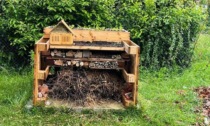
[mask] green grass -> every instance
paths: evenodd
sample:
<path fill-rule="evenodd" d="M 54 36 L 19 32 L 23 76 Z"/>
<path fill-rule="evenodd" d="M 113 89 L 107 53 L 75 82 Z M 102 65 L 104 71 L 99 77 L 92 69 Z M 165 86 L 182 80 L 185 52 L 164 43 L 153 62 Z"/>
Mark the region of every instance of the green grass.
<path fill-rule="evenodd" d="M 190 125 L 202 121 L 202 117 L 194 112 L 197 105 L 198 107 L 200 103 L 192 89 L 199 86 L 210 86 L 210 35 L 202 35 L 200 36 L 198 43 L 197 42 L 194 56 L 192 66 L 184 71 L 177 69 L 170 71 L 164 68 L 159 71 L 155 71 L 141 70 L 140 73 L 139 96 L 139 103 L 137 108 L 130 108 L 124 111 L 107 111 L 101 112 L 85 111 L 78 113 L 71 110 L 50 108 L 35 107 L 30 110 L 24 108 L 25 103 L 32 97 L 32 84 L 33 78 L 31 72 L 22 72 L 22 73 L 3 70 L 0 73 L 0 125 L 12 126 L 21 125 L 76 125 L 80 126 L 87 125 L 105 126 L 110 125 L 126 125 L 142 126 L 146 125 L 150 126 L 165 125 Z"/>
<path fill-rule="evenodd" d="M 142 106 L 146 108 L 142 112 L 151 119 L 155 124 L 160 125 L 187 125 L 195 123 L 197 121 L 201 121 L 202 117 L 197 114 L 197 116 L 193 111 L 197 105 L 198 107 L 200 102 L 199 102 L 195 94 L 192 90 L 196 87 L 201 86 L 210 86 L 210 35 L 201 35 L 197 43 L 193 60 L 193 63 L 191 67 L 187 69 L 180 73 L 177 71 L 171 72 L 166 69 L 162 69 L 158 72 L 152 72 L 154 73 L 142 71 L 141 83 L 142 87 L 140 89 L 140 98 L 143 99 Z"/>

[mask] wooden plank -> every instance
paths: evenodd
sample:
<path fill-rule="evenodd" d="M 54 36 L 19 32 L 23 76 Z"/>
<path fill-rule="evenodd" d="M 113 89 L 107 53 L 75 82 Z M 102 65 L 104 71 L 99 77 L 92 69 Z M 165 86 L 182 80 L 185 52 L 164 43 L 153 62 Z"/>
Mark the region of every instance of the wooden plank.
<path fill-rule="evenodd" d="M 48 51 L 50 44 L 49 45 L 49 40 L 46 42 L 41 42 L 41 39 L 40 42 L 36 43 L 39 53 L 41 51 Z"/>
<path fill-rule="evenodd" d="M 45 80 L 47 77 L 49 73 L 49 67 L 51 66 L 47 66 L 45 70 L 39 70 L 38 73 L 38 79 L 43 80 Z"/>
<path fill-rule="evenodd" d="M 86 29 L 72 29 L 72 31 L 74 34 L 74 41 L 86 41 L 90 42 L 95 41 L 106 41 L 119 42 L 125 40 L 130 40 L 130 33 L 126 31 L 116 31 L 102 30 Z M 43 37 L 46 38 L 50 38 L 50 30 L 51 32 L 52 28 L 45 27 L 48 29 L 44 29 L 44 33 Z"/>
<path fill-rule="evenodd" d="M 39 51 L 47 51 L 48 49 L 47 48 L 47 44 L 45 43 L 37 43 L 38 52 Z"/>
<path fill-rule="evenodd" d="M 134 69 L 135 73 L 134 73 L 136 77 L 136 78 L 133 91 L 134 91 L 133 97 L 135 98 L 133 98 L 135 105 L 137 104 L 138 90 L 138 84 L 139 70 L 139 66 L 140 54 L 139 56 L 140 52 L 140 46 L 138 49 L 138 53 L 136 53 L 135 58 L 135 68 Z"/>
<path fill-rule="evenodd" d="M 64 33 L 60 34 L 61 39 L 60 37 L 60 44 L 63 45 L 72 45 L 73 43 L 73 38 L 72 34 L 68 33 Z"/>
<path fill-rule="evenodd" d="M 109 36 L 108 32 L 100 31 L 91 31 L 93 39 L 93 41 L 108 41 Z"/>
<path fill-rule="evenodd" d="M 73 43 L 73 38 L 71 33 L 51 33 L 50 38 L 50 44 L 61 45 L 72 45 Z"/>
<path fill-rule="evenodd" d="M 45 79 L 45 75 L 44 71 L 40 70 L 38 72 L 38 79 L 44 80 Z"/>
<path fill-rule="evenodd" d="M 132 94 L 133 96 L 133 100 L 136 105 L 137 103 L 138 89 L 138 78 L 139 74 L 138 76 L 139 72 L 139 57 L 140 49 L 138 46 L 138 50 L 136 54 L 132 54 L 130 57 L 131 57 L 131 62 L 132 60 L 131 65 L 131 69 L 130 67 L 131 73 L 133 73 L 135 77 L 133 88 Z"/>
<path fill-rule="evenodd" d="M 75 46 L 61 45 L 50 45 L 50 49 L 66 49 L 81 50 L 97 50 L 112 51 L 124 51 L 124 47 L 103 47 L 99 46 L 101 47 L 97 46 Z"/>
<path fill-rule="evenodd" d="M 138 45 L 133 42 L 129 40 L 130 41 L 122 41 L 124 42 L 125 50 L 129 55 L 130 53 L 131 63 L 130 71 L 135 77 L 133 78 L 135 78 L 133 86 L 133 90 L 132 93 L 133 99 L 132 99 L 135 105 L 136 104 L 137 104 L 138 87 L 138 80 L 139 60 L 140 49 Z"/>
<path fill-rule="evenodd" d="M 58 33 L 51 33 L 50 36 L 50 44 L 60 44 L 60 34 Z"/>
<path fill-rule="evenodd" d="M 38 51 L 46 51 L 46 44 L 44 43 L 38 43 L 37 45 Z"/>
<path fill-rule="evenodd" d="M 49 39 L 46 44 L 47 44 L 47 48 L 46 46 L 48 52 L 50 45 Z"/>
<path fill-rule="evenodd" d="M 49 39 L 50 38 L 50 34 L 43 34 L 43 38 L 48 38 Z"/>
<path fill-rule="evenodd" d="M 38 50 L 37 44 L 35 44 L 35 48 L 34 63 L 34 79 L 33 94 L 33 104 L 36 105 L 37 104 L 38 92 L 38 84 L 39 86 L 38 82 L 39 84 L 38 77 L 38 71 L 40 67 L 39 64 L 40 56 L 40 52 Z"/>
<path fill-rule="evenodd" d="M 137 44 L 132 41 L 130 41 L 131 43 L 130 49 L 131 47 L 130 52 L 130 54 L 138 54 L 139 56 L 140 51 L 139 53 L 140 48 Z"/>
<path fill-rule="evenodd" d="M 119 32 L 120 39 L 123 41 L 130 40 L 130 33 L 128 32 Z"/>
<path fill-rule="evenodd" d="M 122 73 L 124 78 L 127 83 L 135 83 L 135 75 L 133 74 L 128 74 L 124 68 L 122 71 Z"/>
<path fill-rule="evenodd" d="M 129 54 L 129 49 L 130 51 L 129 46 L 125 41 L 124 44 L 125 52 Z"/>
<path fill-rule="evenodd" d="M 129 44 L 128 43 L 124 41 L 124 43 L 123 41 L 126 53 L 131 54 L 135 54 L 139 53 L 139 46 L 132 42 Z"/>
<path fill-rule="evenodd" d="M 81 30 L 73 29 L 75 35 L 73 36 L 73 40 L 76 41 L 83 41 L 92 42 L 93 40 L 93 35 L 91 31 L 89 30 Z"/>
<path fill-rule="evenodd" d="M 43 43 L 45 43 L 50 39 L 46 38 L 43 37 L 37 41 L 36 44 Z"/>
<path fill-rule="evenodd" d="M 48 56 L 50 57 L 46 57 L 46 59 L 59 60 L 59 59 L 62 60 L 67 60 L 82 61 L 105 61 L 103 62 L 108 61 L 114 61 L 121 62 L 125 62 L 125 60 L 123 59 L 119 59 L 118 61 L 118 59 L 104 58 L 72 58 L 68 57 L 70 58 L 66 57 L 68 58 L 58 57 L 54 57 Z"/>
<path fill-rule="evenodd" d="M 121 31 L 115 31 L 99 30 L 90 30 L 82 29 L 84 30 L 78 29 L 73 29 L 73 30 L 75 34 L 73 40 L 76 41 L 86 41 L 90 42 L 95 41 L 99 41 L 116 42 L 120 42 L 124 40 L 130 40 L 130 34 L 129 32 Z"/>
<path fill-rule="evenodd" d="M 131 54 L 133 55 L 130 55 L 131 60 L 131 64 L 130 71 L 133 75 L 134 73 L 134 76 L 138 78 L 136 71 L 136 67 L 139 67 L 137 66 L 136 65 L 136 61 L 137 63 L 136 59 L 136 55 L 135 54 Z M 133 99 L 132 99 L 134 102 L 135 104 L 136 98 L 136 93 L 137 95 L 136 88 L 136 83 L 137 83 L 135 78 L 132 89 L 132 93 Z"/>
<path fill-rule="evenodd" d="M 138 48 L 140 47 L 134 46 L 130 46 L 129 54 L 137 54 L 138 52 Z"/>

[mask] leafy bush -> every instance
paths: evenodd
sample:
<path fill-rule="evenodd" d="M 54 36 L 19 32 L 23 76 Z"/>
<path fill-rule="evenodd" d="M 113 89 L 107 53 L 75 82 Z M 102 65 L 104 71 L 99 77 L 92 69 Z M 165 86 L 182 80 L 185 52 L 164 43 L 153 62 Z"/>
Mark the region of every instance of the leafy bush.
<path fill-rule="evenodd" d="M 132 40 L 141 46 L 142 65 L 153 68 L 157 68 L 174 65 L 187 66 L 190 64 L 191 59 L 195 42 L 200 31 L 205 16 L 200 9 L 195 7 L 194 0 L 161 0 L 159 1 L 153 0 L 92 0 L 88 1 L 84 0 L 61 1 L 53 0 L 46 0 L 42 1 L 38 0 L 16 0 L 12 1 L 2 1 L 0 12 L 2 18 L 0 20 L 1 25 L 0 28 L 0 36 L 1 46 L 0 57 L 3 57 L 7 59 L 12 59 L 16 57 L 24 57 L 29 60 L 28 56 L 31 49 L 33 49 L 34 41 L 40 39 L 43 27 L 56 24 L 59 20 L 63 19 L 70 24 L 77 26 L 94 27 L 114 27 L 119 28 L 123 27 L 131 32 Z"/>
<path fill-rule="evenodd" d="M 208 22 L 207 24 L 210 28 L 210 0 L 208 0 L 208 10 L 207 8 L 208 14 Z"/>
<path fill-rule="evenodd" d="M 105 1 L 107 0 L 102 0 L 96 1 L 92 0 L 88 2 L 85 0 L 61 1 L 55 0 L 46 0 L 42 1 L 38 0 L 15 0 L 13 1 L 5 1 L 1 3 L 1 9 L 0 13 L 2 17 L 0 20 L 1 25 L 0 30 L 1 31 L 0 36 L 1 44 L 0 42 L 0 47 L 2 51 L 0 52 L 0 56 L 3 60 L 10 61 L 14 62 L 14 59 L 20 60 L 19 64 L 20 62 L 22 65 L 24 60 L 28 64 L 30 59 L 29 53 L 33 48 L 34 43 L 41 37 L 43 28 L 50 25 L 54 25 L 62 19 L 65 19 L 68 23 L 77 25 L 78 26 L 93 26 L 91 27 L 104 26 L 111 27 L 109 21 L 112 22 L 113 18 L 112 10 L 113 0 Z"/>
<path fill-rule="evenodd" d="M 196 7 L 193 1 L 186 1 L 182 2 L 174 0 L 163 0 L 159 1 L 151 0 L 146 0 L 143 2 L 130 2 L 121 4 L 120 10 L 121 14 L 120 15 L 119 20 L 123 26 L 131 31 L 133 39 L 142 46 L 142 56 L 142 65 L 153 68 L 168 67 L 172 66 L 177 64 L 183 67 L 188 66 L 190 63 L 195 43 L 201 29 L 202 24 L 202 20 L 204 20 L 205 16 L 200 9 Z"/>

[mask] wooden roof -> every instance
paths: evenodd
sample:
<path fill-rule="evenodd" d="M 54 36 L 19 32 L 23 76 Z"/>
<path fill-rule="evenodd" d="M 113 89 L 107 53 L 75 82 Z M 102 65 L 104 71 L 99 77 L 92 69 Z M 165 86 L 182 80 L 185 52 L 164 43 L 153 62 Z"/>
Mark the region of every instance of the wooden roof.
<path fill-rule="evenodd" d="M 55 29 L 61 24 L 63 24 L 67 30 L 73 34 L 74 36 L 74 31 L 73 33 L 72 29 L 69 28 L 69 27 L 64 20 L 62 20 L 54 27 L 53 28 L 50 32 L 51 32 Z"/>

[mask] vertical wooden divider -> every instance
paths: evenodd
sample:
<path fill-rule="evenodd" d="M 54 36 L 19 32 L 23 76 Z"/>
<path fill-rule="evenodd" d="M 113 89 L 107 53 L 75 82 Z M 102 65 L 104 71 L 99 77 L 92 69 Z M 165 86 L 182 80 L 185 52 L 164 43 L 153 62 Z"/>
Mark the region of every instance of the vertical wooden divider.
<path fill-rule="evenodd" d="M 136 52 L 137 52 L 135 55 L 135 64 L 134 68 L 135 66 L 134 70 L 135 69 L 134 73 L 136 77 L 136 78 L 133 91 L 134 92 L 133 96 L 135 96 L 133 98 L 135 106 L 137 104 L 138 90 L 138 81 L 139 71 L 138 73 L 139 67 L 138 68 L 139 62 L 139 60 L 140 56 L 139 58 L 140 54 L 139 56 L 140 52 L 140 47 L 138 47 Z"/>
<path fill-rule="evenodd" d="M 40 62 L 40 58 L 38 57 L 40 57 L 40 53 L 38 47 L 37 43 L 36 45 L 35 43 L 35 48 L 34 63 L 34 81 L 33 96 L 34 96 L 33 99 L 33 104 L 36 105 L 37 104 L 38 94 L 38 82 L 39 84 L 38 78 L 38 74 L 39 68 L 40 64 L 39 66 Z"/>

